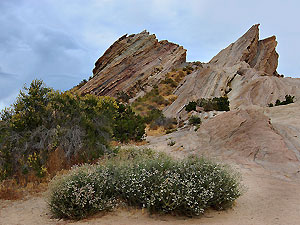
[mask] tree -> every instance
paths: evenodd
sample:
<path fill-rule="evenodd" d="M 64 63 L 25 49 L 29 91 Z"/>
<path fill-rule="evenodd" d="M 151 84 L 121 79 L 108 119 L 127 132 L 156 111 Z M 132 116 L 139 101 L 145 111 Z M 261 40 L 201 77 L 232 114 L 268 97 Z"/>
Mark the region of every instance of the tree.
<path fill-rule="evenodd" d="M 114 130 L 114 137 L 118 140 L 122 142 L 127 142 L 130 140 L 141 141 L 145 133 L 145 123 L 142 117 L 138 115 L 137 115 L 133 112 L 131 107 L 120 103 L 118 105 L 118 113 L 115 119 Z"/>

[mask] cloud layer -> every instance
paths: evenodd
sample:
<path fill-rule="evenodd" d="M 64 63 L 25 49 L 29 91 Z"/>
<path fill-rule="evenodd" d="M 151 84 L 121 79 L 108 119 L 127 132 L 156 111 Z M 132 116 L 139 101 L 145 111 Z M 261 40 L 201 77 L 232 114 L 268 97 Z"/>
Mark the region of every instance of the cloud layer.
<path fill-rule="evenodd" d="M 277 49 L 280 55 L 279 66 L 279 72 L 287 76 L 300 77 L 300 65 L 298 61 L 300 53 L 300 30 L 298 24 L 300 17 L 298 11 L 300 4 L 297 0 L 289 0 L 285 1 L 273 0 L 247 2 L 235 0 L 191 0 L 187 1 L 175 0 L 150 0 L 146 1 L 134 0 L 44 0 L 40 1 L 32 0 L 0 0 L 0 7 L 0 104 L 0 109 L 11 103 L 24 84 L 36 78 L 43 79 L 48 85 L 65 91 L 91 75 L 94 63 L 113 42 L 125 33 L 138 33 L 145 29 L 156 34 L 159 39 L 166 39 L 184 46 L 188 51 L 188 60 L 192 61 L 196 60 L 207 61 L 222 49 L 238 38 L 252 25 L 256 23 L 261 23 L 261 37 L 264 38 L 275 34 L 279 43 Z"/>

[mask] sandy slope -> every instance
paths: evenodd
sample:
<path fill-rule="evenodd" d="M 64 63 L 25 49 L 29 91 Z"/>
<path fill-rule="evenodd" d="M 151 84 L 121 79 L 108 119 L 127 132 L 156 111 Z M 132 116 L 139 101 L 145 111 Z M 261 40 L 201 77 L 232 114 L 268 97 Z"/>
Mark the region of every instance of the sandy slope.
<path fill-rule="evenodd" d="M 47 207 L 45 200 L 42 196 L 29 197 L 28 199 L 20 201 L 2 201 L 0 204 L 0 225 L 12 225 L 59 224 L 103 224 L 107 225 L 152 224 L 190 224 L 200 224 L 231 225 L 240 224 L 247 225 L 253 224 L 257 225 L 276 224 L 292 225 L 299 224 L 300 218 L 300 182 L 287 178 L 285 180 L 272 177 L 268 172 L 258 169 L 250 169 L 240 168 L 244 178 L 244 183 L 248 189 L 242 197 L 238 199 L 234 208 L 229 210 L 220 212 L 210 211 L 200 218 L 190 218 L 154 215 L 150 216 L 146 213 L 140 210 L 130 209 L 132 210 L 121 209 L 111 212 L 103 214 L 101 213 L 93 217 L 79 222 L 51 219 Z"/>

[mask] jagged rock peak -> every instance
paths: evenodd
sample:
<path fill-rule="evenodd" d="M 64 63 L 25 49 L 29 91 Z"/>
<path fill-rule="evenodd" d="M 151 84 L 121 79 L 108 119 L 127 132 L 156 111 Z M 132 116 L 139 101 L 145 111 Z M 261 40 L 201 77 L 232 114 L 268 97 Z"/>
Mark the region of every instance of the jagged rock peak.
<path fill-rule="evenodd" d="M 231 44 L 226 48 L 216 55 L 210 62 L 211 64 L 216 65 L 220 67 L 229 66 L 233 66 L 241 62 L 246 62 L 250 67 L 255 69 L 265 75 L 273 75 L 277 76 L 278 74 L 276 71 L 278 64 L 278 54 L 276 51 L 277 42 L 275 36 L 270 37 L 259 41 L 259 24 L 255 24 L 241 37 L 235 42 Z"/>
<path fill-rule="evenodd" d="M 115 96 L 120 91 L 129 92 L 132 97 L 136 95 L 140 91 L 148 86 L 154 85 L 162 78 L 164 74 L 186 62 L 186 51 L 182 46 L 166 41 L 158 41 L 155 35 L 145 30 L 140 33 L 129 35 L 125 35 L 121 37 L 107 49 L 105 53 L 98 59 L 93 70 L 93 78 L 80 88 L 79 92 L 83 94 L 92 93 L 98 95 L 106 95 Z"/>

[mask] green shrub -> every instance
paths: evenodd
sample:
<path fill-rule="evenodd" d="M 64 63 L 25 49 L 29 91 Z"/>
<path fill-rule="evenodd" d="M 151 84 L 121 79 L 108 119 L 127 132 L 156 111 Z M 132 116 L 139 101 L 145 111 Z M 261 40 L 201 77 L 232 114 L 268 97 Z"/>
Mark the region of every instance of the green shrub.
<path fill-rule="evenodd" d="M 200 99 L 198 105 L 201 107 L 203 107 L 205 111 L 210 111 L 214 110 L 219 111 L 229 111 L 229 102 L 227 97 L 222 97 L 218 98 L 216 97 L 212 99 Z"/>
<path fill-rule="evenodd" d="M 197 116 L 191 116 L 189 119 L 189 124 L 192 125 L 196 126 L 197 125 L 201 124 L 201 119 Z"/>
<path fill-rule="evenodd" d="M 275 106 L 283 105 L 285 105 L 289 104 L 294 103 L 294 97 L 296 96 L 286 95 L 285 98 L 285 100 L 281 102 L 278 98 L 277 101 L 276 99 Z M 274 106 L 273 103 L 269 103 L 268 105 L 269 107 L 273 107 Z"/>
<path fill-rule="evenodd" d="M 173 146 L 177 143 L 173 140 L 170 140 L 167 144 L 170 146 Z"/>
<path fill-rule="evenodd" d="M 159 118 L 164 116 L 161 110 L 157 109 L 158 108 L 154 108 L 150 110 L 144 118 L 145 123 L 149 124 Z"/>
<path fill-rule="evenodd" d="M 206 99 L 202 98 L 197 101 L 197 105 L 204 108 L 204 111 L 214 111 L 212 110 L 221 111 L 230 111 L 229 102 L 228 97 L 215 97 L 212 99 Z"/>
<path fill-rule="evenodd" d="M 112 135 L 117 139 L 122 141 L 135 140 L 139 140 L 143 137 L 145 126 L 141 117 L 135 115 L 131 109 L 119 103 L 113 98 L 105 96 L 100 97 L 92 95 L 79 96 L 68 92 L 59 92 L 47 87 L 41 80 L 34 80 L 29 87 L 21 91 L 16 101 L 11 108 L 1 111 L 0 130 L 0 179 L 22 173 L 27 174 L 32 170 L 38 176 L 42 177 L 45 173 L 45 166 L 50 152 L 58 148 L 63 150 L 69 163 L 76 157 L 76 161 L 86 162 L 98 158 L 104 154 L 110 152 L 109 145 Z M 37 159 L 33 165 L 30 161 L 31 156 L 36 156 Z"/>
<path fill-rule="evenodd" d="M 130 106 L 126 106 L 122 104 L 118 104 L 118 113 L 115 119 L 114 127 L 114 131 L 113 132 L 116 139 L 122 142 L 127 142 L 130 140 L 141 141 L 145 133 L 145 126 L 146 128 L 143 118 L 140 116 L 135 114 L 132 110 Z"/>
<path fill-rule="evenodd" d="M 175 160 L 163 154 L 159 154 L 149 150 L 121 150 L 114 158 L 108 160 L 101 165 L 75 170 L 71 174 L 55 180 L 51 186 L 49 206 L 54 215 L 61 218 L 82 218 L 91 214 L 99 210 L 107 210 L 115 205 L 116 200 L 121 200 L 130 205 L 143 208 L 147 208 L 151 213 L 155 212 L 164 213 L 173 213 L 190 216 L 200 215 L 209 207 L 217 209 L 225 209 L 232 206 L 232 204 L 242 193 L 239 175 L 227 166 L 220 165 L 203 158 L 193 157 L 182 160 Z"/>
<path fill-rule="evenodd" d="M 296 96 L 286 95 L 285 98 L 285 100 L 281 102 L 279 99 L 277 100 L 275 106 L 281 105 L 285 105 L 289 104 L 294 103 L 294 97 Z"/>
<path fill-rule="evenodd" d="M 185 110 L 188 112 L 195 111 L 196 110 L 197 102 L 192 101 L 190 102 L 186 105 L 185 106 Z"/>
<path fill-rule="evenodd" d="M 174 80 L 170 78 L 166 78 L 165 80 L 161 81 L 161 84 L 169 84 L 172 88 L 176 88 L 178 84 L 177 84 L 175 80 L 174 82 Z"/>

